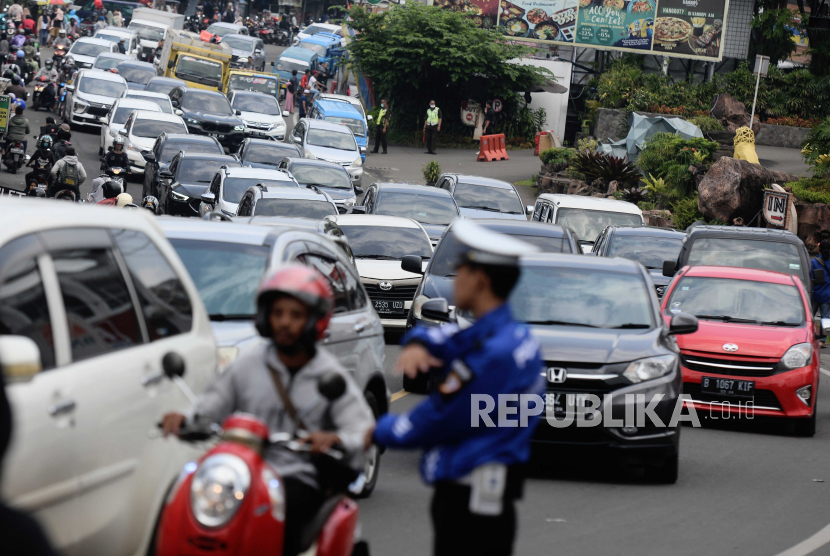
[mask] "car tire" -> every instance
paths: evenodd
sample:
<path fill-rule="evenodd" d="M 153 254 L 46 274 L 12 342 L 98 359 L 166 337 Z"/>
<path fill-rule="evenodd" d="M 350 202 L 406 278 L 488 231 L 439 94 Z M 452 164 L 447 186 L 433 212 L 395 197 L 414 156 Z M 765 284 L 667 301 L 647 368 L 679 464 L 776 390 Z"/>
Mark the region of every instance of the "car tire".
<path fill-rule="evenodd" d="M 373 444 L 366 453 L 366 462 L 364 469 L 365 482 L 361 491 L 357 495 L 358 498 L 368 498 L 372 493 L 377 483 L 380 468 L 381 452 L 380 447 L 375 444 Z M 373 393 L 371 392 L 365 392 L 365 398 L 376 420 L 380 417 L 380 407 Z"/>
<path fill-rule="evenodd" d="M 676 451 L 664 459 L 661 465 L 657 466 L 645 467 L 645 478 L 651 482 L 662 484 L 673 484 L 677 482 L 679 471 L 679 452 Z"/>
<path fill-rule="evenodd" d="M 817 399 L 813 409 L 813 413 L 811 417 L 806 419 L 801 418 L 797 419 L 793 419 L 794 430 L 795 436 L 806 437 L 814 437 L 816 430 L 817 408 Z"/>

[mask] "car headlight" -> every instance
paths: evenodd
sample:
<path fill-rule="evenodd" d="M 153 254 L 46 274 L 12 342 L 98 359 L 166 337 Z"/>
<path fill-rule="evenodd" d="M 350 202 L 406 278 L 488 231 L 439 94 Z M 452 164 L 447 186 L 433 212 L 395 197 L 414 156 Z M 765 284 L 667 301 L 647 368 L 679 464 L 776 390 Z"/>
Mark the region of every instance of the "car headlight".
<path fill-rule="evenodd" d="M 273 130 L 274 129 L 278 130 L 282 129 L 284 130 L 286 126 L 284 122 L 278 122 L 280 123 L 272 124 L 270 125 L 269 130 Z"/>
<path fill-rule="evenodd" d="M 813 351 L 810 343 L 800 343 L 802 344 L 797 344 L 788 349 L 787 351 L 781 359 L 781 365 L 784 369 L 791 370 L 807 366 L 811 363 Z"/>
<path fill-rule="evenodd" d="M 351 197 L 344 200 L 344 205 L 348 207 L 353 207 L 355 204 L 355 198 Z"/>
<path fill-rule="evenodd" d="M 186 121 L 189 124 L 195 125 L 199 125 L 201 123 L 197 120 L 192 118 L 187 118 Z"/>
<path fill-rule="evenodd" d="M 194 516 L 199 523 L 207 527 L 217 527 L 226 524 L 235 514 L 243 502 L 250 486 L 251 478 L 250 470 L 242 459 L 234 455 L 224 453 L 214 455 L 205 459 L 198 468 L 191 483 L 191 508 Z"/>
<path fill-rule="evenodd" d="M 243 131 L 245 128 L 245 126 L 243 125 L 238 125 L 234 127 L 234 131 Z"/>
<path fill-rule="evenodd" d="M 234 346 L 217 347 L 217 357 L 218 369 L 220 374 L 224 372 L 230 364 L 234 362 L 239 353 L 239 348 Z"/>
<path fill-rule="evenodd" d="M 77 113 L 82 113 L 87 109 L 88 105 L 88 104 L 82 102 L 76 101 L 75 101 L 73 105 L 73 111 Z"/>
<path fill-rule="evenodd" d="M 174 191 L 171 191 L 171 195 L 174 200 L 181 201 L 188 201 L 189 197 L 185 195 L 178 193 Z"/>
<path fill-rule="evenodd" d="M 351 165 L 351 167 L 355 168 L 362 167 L 363 163 L 361 157 L 359 157 L 353 161 Z"/>
<path fill-rule="evenodd" d="M 642 359 L 630 363 L 622 374 L 633 383 L 637 383 L 658 378 L 669 374 L 676 364 L 676 355 L 661 356 Z"/>

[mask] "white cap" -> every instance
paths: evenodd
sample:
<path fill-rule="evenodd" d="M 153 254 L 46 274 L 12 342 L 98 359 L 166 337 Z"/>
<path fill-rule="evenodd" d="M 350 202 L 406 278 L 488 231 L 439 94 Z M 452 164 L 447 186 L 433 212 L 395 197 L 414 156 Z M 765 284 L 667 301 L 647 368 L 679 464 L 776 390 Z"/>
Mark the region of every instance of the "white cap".
<path fill-rule="evenodd" d="M 508 266 L 518 266 L 520 256 L 537 253 L 541 250 L 537 247 L 511 236 L 490 230 L 470 220 L 458 220 L 453 224 L 452 229 L 456 239 L 466 249 L 462 250 L 458 265 L 466 262 L 485 265 Z"/>
<path fill-rule="evenodd" d="M 131 195 L 127 193 L 121 193 L 116 197 L 117 201 L 116 206 L 120 208 L 126 206 L 124 205 L 132 204 L 133 200 Z"/>

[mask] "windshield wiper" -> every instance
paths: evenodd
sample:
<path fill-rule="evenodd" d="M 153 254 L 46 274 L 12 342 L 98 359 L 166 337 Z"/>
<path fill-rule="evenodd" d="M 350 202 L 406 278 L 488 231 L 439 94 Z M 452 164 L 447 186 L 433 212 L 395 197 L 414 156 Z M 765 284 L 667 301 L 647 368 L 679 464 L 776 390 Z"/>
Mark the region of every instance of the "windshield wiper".
<path fill-rule="evenodd" d="M 800 323 L 787 322 L 778 320 L 780 321 L 766 321 L 760 322 L 758 323 L 762 325 L 783 326 L 789 326 L 793 327 L 796 326 L 800 326 Z"/>
<path fill-rule="evenodd" d="M 355 255 L 355 258 L 378 259 L 376 260 L 399 260 L 399 257 L 390 256 L 384 255 Z"/>
<path fill-rule="evenodd" d="M 569 322 L 565 321 L 553 320 L 546 320 L 544 321 L 525 321 L 526 324 L 537 325 L 557 325 L 576 326 L 596 328 L 600 328 L 602 327 L 585 323 Z"/>
<path fill-rule="evenodd" d="M 747 319 L 734 317 L 726 315 L 695 315 L 695 317 L 710 320 L 721 320 L 725 322 L 744 323 L 758 323 L 758 321 L 753 319 Z"/>
<path fill-rule="evenodd" d="M 507 211 L 504 213 L 509 214 L 524 214 L 521 212 L 511 211 Z"/>
<path fill-rule="evenodd" d="M 661 269 L 662 267 L 649 266 L 645 265 L 644 265 L 646 269 Z"/>
<path fill-rule="evenodd" d="M 651 328 L 651 325 L 639 323 L 627 323 L 617 326 L 611 327 L 609 328 L 616 329 L 647 329 Z"/>
<path fill-rule="evenodd" d="M 220 314 L 209 314 L 209 319 L 212 321 L 216 321 L 218 322 L 232 320 L 253 320 L 254 315 L 250 314 Z"/>
<path fill-rule="evenodd" d="M 500 210 L 492 207 L 482 206 L 461 206 L 461 208 L 466 208 L 470 209 L 483 210 L 493 212 L 501 212 Z"/>

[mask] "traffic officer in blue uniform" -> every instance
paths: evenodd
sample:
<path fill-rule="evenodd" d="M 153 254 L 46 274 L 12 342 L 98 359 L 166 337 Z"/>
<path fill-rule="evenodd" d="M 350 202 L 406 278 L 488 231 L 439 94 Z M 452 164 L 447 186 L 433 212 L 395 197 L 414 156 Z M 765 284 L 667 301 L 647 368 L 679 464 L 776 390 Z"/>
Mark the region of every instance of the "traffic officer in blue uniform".
<path fill-rule="evenodd" d="M 381 446 L 405 448 L 422 447 L 421 473 L 424 480 L 435 487 L 431 510 L 434 532 L 434 556 L 499 556 L 512 554 L 516 523 L 514 501 L 522 496 L 523 476 L 520 468 L 530 458 L 530 441 L 537 423 L 535 418 L 528 419 L 527 426 L 498 426 L 498 394 L 542 394 L 544 387 L 541 372 L 542 366 L 537 343 L 526 326 L 514 320 L 506 299 L 519 279 L 519 255 L 538 251 L 536 247 L 486 229 L 466 219 L 453 224 L 454 235 L 462 247 L 454 285 L 456 310 L 471 311 L 476 323 L 462 331 L 455 323 L 431 328 L 417 327 L 405 336 L 397 368 L 411 378 L 436 367 L 442 368 L 439 385 L 431 396 L 408 413 L 381 417 L 371 439 Z M 472 399 L 475 394 L 492 396 L 495 408 L 488 413 L 495 427 L 479 422 L 477 428 L 471 425 L 471 412 L 488 406 Z M 518 407 L 518 400 L 506 405 Z M 517 412 L 510 419 L 518 420 Z"/>

